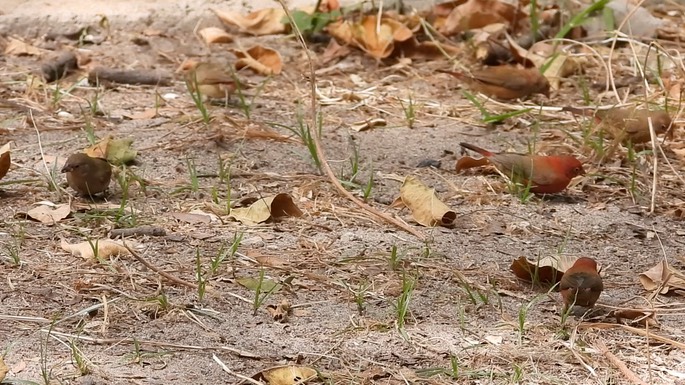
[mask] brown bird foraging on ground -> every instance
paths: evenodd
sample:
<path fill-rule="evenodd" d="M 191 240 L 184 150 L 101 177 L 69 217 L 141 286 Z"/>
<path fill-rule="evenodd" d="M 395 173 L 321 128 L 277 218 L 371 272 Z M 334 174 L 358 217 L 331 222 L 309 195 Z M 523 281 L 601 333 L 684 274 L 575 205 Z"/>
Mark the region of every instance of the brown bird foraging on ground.
<path fill-rule="evenodd" d="M 494 98 L 504 100 L 509 100 L 527 97 L 534 94 L 542 94 L 549 97 L 550 91 L 550 85 L 546 77 L 539 72 L 536 68 L 522 69 L 511 66 L 497 66 L 493 67 L 487 67 L 481 70 L 472 71 L 470 75 L 459 72 L 440 70 L 437 72 L 447 73 L 459 79 L 466 84 L 473 90 Z"/>
<path fill-rule="evenodd" d="M 530 184 L 530 191 L 537 194 L 556 193 L 564 191 L 574 177 L 585 174 L 582 164 L 576 157 L 564 155 L 554 156 L 528 155 L 512 153 L 494 153 L 467 143 L 459 143 L 462 147 L 476 152 L 484 156 L 504 174 L 517 182 L 521 182 L 525 185 Z"/>
<path fill-rule="evenodd" d="M 641 144 L 651 141 L 651 136 L 649 126 L 648 118 L 651 118 L 653 127 L 656 135 L 668 132 L 671 138 L 674 130 L 669 131 L 672 123 L 672 119 L 668 112 L 661 110 L 650 110 L 642 108 L 632 107 L 616 107 L 608 109 L 598 110 L 594 113 L 595 119 L 610 136 L 617 139 L 624 143 L 631 142 L 634 144 Z M 564 107 L 563 110 L 570 112 L 576 115 L 588 115 L 589 110 L 571 107 Z"/>
<path fill-rule="evenodd" d="M 104 191 L 108 188 L 111 178 L 112 171 L 111 166 L 105 159 L 91 157 L 83 153 L 73 153 L 67 160 L 61 171 L 62 173 L 66 173 L 67 184 L 80 195 L 91 196 Z"/>
<path fill-rule="evenodd" d="M 189 60 L 181 66 L 181 70 L 186 72 L 186 80 L 191 91 L 199 90 L 200 94 L 208 98 L 221 99 L 226 99 L 236 91 L 238 87 L 245 88 L 243 84 L 236 83 L 236 79 L 221 65 L 217 63 L 203 62 L 198 62 Z"/>
<path fill-rule="evenodd" d="M 602 279 L 597 270 L 597 263 L 593 258 L 583 257 L 577 260 L 572 267 L 567 270 L 563 275 L 560 282 L 560 291 L 564 304 L 564 313 L 572 306 L 593 307 L 597 301 L 603 289 L 603 284 Z"/>

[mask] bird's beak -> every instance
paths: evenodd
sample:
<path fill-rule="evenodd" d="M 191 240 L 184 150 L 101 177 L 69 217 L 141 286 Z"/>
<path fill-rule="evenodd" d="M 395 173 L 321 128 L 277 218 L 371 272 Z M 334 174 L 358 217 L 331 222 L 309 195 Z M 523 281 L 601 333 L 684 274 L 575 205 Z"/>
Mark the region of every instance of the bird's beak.
<path fill-rule="evenodd" d="M 579 175 L 585 175 L 586 173 L 586 172 L 583 167 L 584 166 L 581 166 L 579 171 Z"/>
<path fill-rule="evenodd" d="M 65 173 L 73 171 L 74 167 L 73 166 L 69 164 L 65 164 L 61 170 L 61 173 Z"/>

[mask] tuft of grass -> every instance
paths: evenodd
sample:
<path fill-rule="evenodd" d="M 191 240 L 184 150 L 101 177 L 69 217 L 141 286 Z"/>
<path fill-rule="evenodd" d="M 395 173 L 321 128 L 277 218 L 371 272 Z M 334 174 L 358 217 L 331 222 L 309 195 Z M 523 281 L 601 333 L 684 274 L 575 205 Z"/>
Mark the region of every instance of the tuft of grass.
<path fill-rule="evenodd" d="M 316 146 L 310 125 L 305 122 L 303 113 L 299 108 L 296 114 L 297 127 L 293 127 L 273 122 L 269 123 L 271 126 L 283 128 L 293 133 L 307 148 L 311 159 L 319 171 L 321 171 L 321 162 L 318 156 Z M 323 124 L 323 117 L 320 112 L 317 117 L 317 126 L 319 136 L 321 136 Z"/>
<path fill-rule="evenodd" d="M 409 313 L 409 307 L 416 283 L 416 278 L 403 271 L 401 276 L 402 284 L 401 292 L 394 305 L 396 312 L 396 321 L 397 329 L 405 340 L 409 339 L 404 329 L 407 317 Z"/>
<path fill-rule="evenodd" d="M 409 95 L 406 104 L 402 99 L 398 98 L 398 100 L 404 112 L 405 121 L 409 129 L 414 128 L 414 124 L 416 123 L 416 113 L 417 107 L 412 95 Z"/>
<path fill-rule="evenodd" d="M 199 248 L 196 248 L 195 259 L 196 264 L 195 268 L 197 289 L 198 293 L 198 299 L 201 304 L 206 293 L 206 280 L 205 276 L 203 272 L 201 257 Z"/>
<path fill-rule="evenodd" d="M 265 279 L 264 281 L 265 273 L 264 269 L 260 269 L 259 276 L 254 292 L 255 294 L 253 300 L 253 315 L 257 315 L 258 310 L 262 305 L 267 298 L 278 288 L 281 286 L 273 281 L 271 287 L 265 289 L 264 287 Z"/>
<path fill-rule="evenodd" d="M 540 295 L 535 297 L 527 304 L 520 307 L 518 313 L 518 321 L 517 325 L 518 329 L 518 341 L 519 345 L 522 345 L 526 329 L 526 322 L 528 313 L 542 297 L 546 295 L 545 293 L 544 295 Z"/>
<path fill-rule="evenodd" d="M 185 84 L 188 91 L 196 107 L 200 113 L 203 122 L 207 125 L 211 122 L 212 117 L 206 105 L 197 80 L 197 74 L 192 70 L 192 76 L 186 80 Z"/>
<path fill-rule="evenodd" d="M 233 260 L 245 233 L 241 232 L 235 234 L 232 243 L 227 249 L 225 244 L 222 244 L 216 256 L 210 262 L 210 270 L 211 276 L 215 276 L 217 272 L 222 263 L 228 260 Z"/>
<path fill-rule="evenodd" d="M 498 124 L 512 117 L 527 113 L 533 110 L 531 108 L 526 108 L 509 112 L 507 113 L 495 115 L 491 114 L 475 96 L 471 93 L 465 90 L 461 91 L 465 97 L 480 111 L 483 123 L 488 124 Z"/>
<path fill-rule="evenodd" d="M 78 346 L 75 339 L 69 340 L 69 346 L 71 355 L 72 363 L 78 370 L 81 376 L 84 376 L 91 373 L 91 371 L 88 364 L 89 360 L 85 356 Z"/>
<path fill-rule="evenodd" d="M 199 178 L 194 158 L 186 157 L 186 165 L 189 173 L 190 189 L 193 193 L 199 191 Z"/>

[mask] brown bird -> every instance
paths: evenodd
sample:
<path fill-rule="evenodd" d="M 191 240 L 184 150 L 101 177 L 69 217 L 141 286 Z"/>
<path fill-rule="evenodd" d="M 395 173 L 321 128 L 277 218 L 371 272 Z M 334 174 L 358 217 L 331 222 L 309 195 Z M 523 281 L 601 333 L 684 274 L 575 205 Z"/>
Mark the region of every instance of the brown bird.
<path fill-rule="evenodd" d="M 181 70 L 186 72 L 186 81 L 192 92 L 198 90 L 202 95 L 208 98 L 225 99 L 234 93 L 239 86 L 243 89 L 246 87 L 241 83 L 236 83 L 236 79 L 226 69 L 226 67 L 217 63 L 203 62 L 197 62 L 192 60 L 188 60 L 181 66 Z"/>
<path fill-rule="evenodd" d="M 460 143 L 460 146 L 476 152 L 484 156 L 504 174 L 525 184 L 531 183 L 530 191 L 537 194 L 556 193 L 563 191 L 575 176 L 586 174 L 581 163 L 576 157 L 564 155 L 554 156 L 527 155 L 512 153 L 494 153 L 467 143 Z"/>
<path fill-rule="evenodd" d="M 74 190 L 81 195 L 90 196 L 97 194 L 104 191 L 108 188 L 110 181 L 112 172 L 111 165 L 104 159 L 91 157 L 83 153 L 75 153 L 70 155 L 61 171 L 62 173 L 66 173 L 67 183 Z"/>
<path fill-rule="evenodd" d="M 600 123 L 607 133 L 613 138 L 620 139 L 620 142 L 638 144 L 649 142 L 651 139 L 648 118 L 651 118 L 654 129 L 657 135 L 668 132 L 671 126 L 672 120 L 668 112 L 661 110 L 650 110 L 642 108 L 632 107 L 617 107 L 609 109 L 597 110 L 594 114 L 596 123 Z M 589 110 L 570 107 L 566 107 L 562 110 L 570 112 L 576 115 L 588 115 Z M 672 137 L 673 129 L 667 134 Z"/>
<path fill-rule="evenodd" d="M 550 85 L 546 77 L 539 72 L 536 68 L 522 69 L 511 66 L 495 66 L 493 67 L 487 67 L 481 70 L 474 71 L 469 75 L 459 72 L 440 70 L 437 72 L 447 73 L 459 79 L 466 84 L 473 90 L 498 99 L 508 100 L 527 97 L 534 94 L 542 94 L 549 97 L 550 91 Z"/>
<path fill-rule="evenodd" d="M 597 263 L 593 258 L 583 257 L 577 260 L 571 268 L 564 272 L 560 282 L 560 290 L 564 305 L 564 313 L 571 306 L 593 307 L 598 299 L 603 289 L 603 284 L 602 279 L 597 270 Z"/>

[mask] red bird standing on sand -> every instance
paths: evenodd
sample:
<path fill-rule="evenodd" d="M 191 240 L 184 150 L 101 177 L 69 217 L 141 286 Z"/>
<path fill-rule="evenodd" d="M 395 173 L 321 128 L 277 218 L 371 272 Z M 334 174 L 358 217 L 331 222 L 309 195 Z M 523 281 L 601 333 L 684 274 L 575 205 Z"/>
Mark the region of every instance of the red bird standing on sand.
<path fill-rule="evenodd" d="M 553 156 L 528 155 L 512 153 L 494 153 L 473 145 L 461 142 L 460 146 L 478 153 L 484 156 L 502 172 L 516 182 L 521 182 L 525 185 L 530 184 L 530 191 L 537 194 L 549 194 L 561 192 L 566 188 L 574 177 L 585 174 L 582 164 L 579 160 L 572 156 L 565 155 Z"/>
<path fill-rule="evenodd" d="M 593 258 L 583 257 L 577 260 L 572 267 L 567 270 L 563 275 L 560 282 L 560 290 L 564 305 L 564 313 L 572 306 L 593 307 L 598 299 L 603 289 L 603 284 L 602 279 L 597 270 L 597 263 Z"/>
<path fill-rule="evenodd" d="M 549 97 L 550 91 L 550 85 L 546 77 L 539 72 L 536 68 L 523 69 L 511 66 L 497 66 L 493 67 L 488 67 L 481 70 L 472 71 L 470 75 L 459 72 L 440 70 L 438 72 L 450 74 L 466 84 L 474 91 L 479 92 L 488 96 L 503 100 L 509 100 L 527 97 L 534 94 L 542 94 Z"/>

